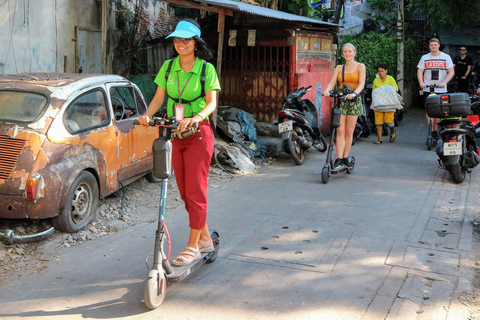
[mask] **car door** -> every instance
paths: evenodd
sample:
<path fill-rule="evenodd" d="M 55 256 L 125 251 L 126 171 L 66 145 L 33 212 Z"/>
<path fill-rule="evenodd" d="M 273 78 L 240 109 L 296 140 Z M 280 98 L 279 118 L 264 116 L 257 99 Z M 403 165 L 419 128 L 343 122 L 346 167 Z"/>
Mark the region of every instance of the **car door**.
<path fill-rule="evenodd" d="M 152 144 L 158 135 L 155 127 L 148 127 L 148 128 L 138 125 L 134 126 L 132 121 L 146 112 L 146 105 L 142 96 L 137 87 L 130 83 L 110 83 L 107 87 L 112 110 L 114 116 L 112 120 L 116 135 L 118 166 L 118 179 L 121 183 L 126 184 L 151 171 L 153 167 L 153 163 Z"/>

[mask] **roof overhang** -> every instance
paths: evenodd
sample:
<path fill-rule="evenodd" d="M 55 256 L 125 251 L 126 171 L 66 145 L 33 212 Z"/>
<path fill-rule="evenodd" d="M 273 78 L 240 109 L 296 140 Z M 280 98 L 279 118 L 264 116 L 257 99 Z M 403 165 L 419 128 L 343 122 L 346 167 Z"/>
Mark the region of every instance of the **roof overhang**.
<path fill-rule="evenodd" d="M 166 2 L 179 5 L 218 13 L 220 8 L 224 11 L 225 15 L 232 16 L 234 11 L 252 15 L 284 21 L 291 24 L 294 24 L 307 29 L 313 27 L 335 29 L 337 30 L 341 27 L 337 24 L 326 22 L 319 20 L 271 9 L 237 1 L 225 0 L 194 0 L 190 1 L 184 0 L 165 0 Z"/>

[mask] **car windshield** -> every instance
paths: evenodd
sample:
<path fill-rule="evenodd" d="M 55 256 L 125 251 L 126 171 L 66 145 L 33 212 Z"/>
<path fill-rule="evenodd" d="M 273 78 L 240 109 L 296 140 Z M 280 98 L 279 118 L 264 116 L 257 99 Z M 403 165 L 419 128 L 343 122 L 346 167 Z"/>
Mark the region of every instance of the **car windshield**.
<path fill-rule="evenodd" d="M 32 122 L 39 118 L 41 115 L 47 102 L 47 98 L 40 94 L 32 92 L 20 91 L 12 91 L 0 90 L 0 120 L 16 122 Z"/>

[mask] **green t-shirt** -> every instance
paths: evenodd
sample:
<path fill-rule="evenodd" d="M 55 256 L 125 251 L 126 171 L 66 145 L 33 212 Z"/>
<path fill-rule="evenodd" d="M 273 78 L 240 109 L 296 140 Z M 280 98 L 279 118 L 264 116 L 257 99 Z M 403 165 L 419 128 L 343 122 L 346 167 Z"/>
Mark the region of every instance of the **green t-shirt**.
<path fill-rule="evenodd" d="M 380 77 L 375 78 L 373 82 L 373 86 L 372 90 L 373 90 L 378 87 L 389 85 L 393 86 L 396 90 L 398 93 L 398 87 L 395 80 L 392 76 L 387 75 L 385 82 L 382 81 Z"/>
<path fill-rule="evenodd" d="M 159 86 L 167 91 L 168 95 L 172 98 L 178 99 L 181 92 L 183 91 L 181 98 L 185 100 L 192 101 L 201 95 L 202 84 L 200 80 L 203 62 L 203 60 L 197 57 L 195 64 L 189 72 L 185 73 L 180 66 L 179 55 L 174 60 L 167 80 L 164 78 L 169 64 L 169 59 L 163 64 L 154 81 Z M 205 73 L 205 93 L 212 90 L 220 91 L 221 89 L 218 77 L 215 68 L 211 63 L 207 63 Z M 206 104 L 205 98 L 200 98 L 190 103 L 183 101 L 182 104 L 185 108 L 184 117 L 190 117 L 202 111 Z M 169 98 L 167 102 L 167 113 L 170 118 L 173 114 L 173 108 L 177 103 L 173 100 Z"/>

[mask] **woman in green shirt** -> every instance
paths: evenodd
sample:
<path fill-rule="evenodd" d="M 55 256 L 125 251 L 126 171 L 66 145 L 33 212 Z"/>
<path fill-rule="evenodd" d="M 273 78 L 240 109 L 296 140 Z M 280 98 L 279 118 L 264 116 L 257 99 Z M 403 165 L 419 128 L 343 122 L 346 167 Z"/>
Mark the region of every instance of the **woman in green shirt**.
<path fill-rule="evenodd" d="M 196 21 L 191 19 L 184 19 L 177 24 L 175 31 L 165 38 L 173 38 L 176 58 L 164 62 L 154 82 L 158 85 L 156 93 L 145 114 L 139 118 L 140 124 L 147 126 L 150 119 L 162 105 L 166 96 L 168 96 L 167 107 L 168 118 L 174 115 L 179 122 L 178 129 L 184 129 L 198 122 L 198 128 L 196 134 L 180 140 L 172 140 L 173 147 L 172 162 L 176 180 L 182 199 L 185 203 L 185 207 L 189 215 L 190 229 L 190 236 L 185 250 L 171 262 L 175 266 L 187 265 L 201 257 L 201 252 L 210 252 L 214 250 L 213 244 L 206 221 L 207 209 L 207 178 L 214 149 L 214 136 L 208 116 L 216 109 L 216 95 L 220 88 L 218 77 L 213 65 L 203 61 L 212 59 L 213 55 L 212 51 L 200 37 L 201 33 L 200 27 Z M 202 68 L 205 68 L 205 82 L 201 81 Z"/>

